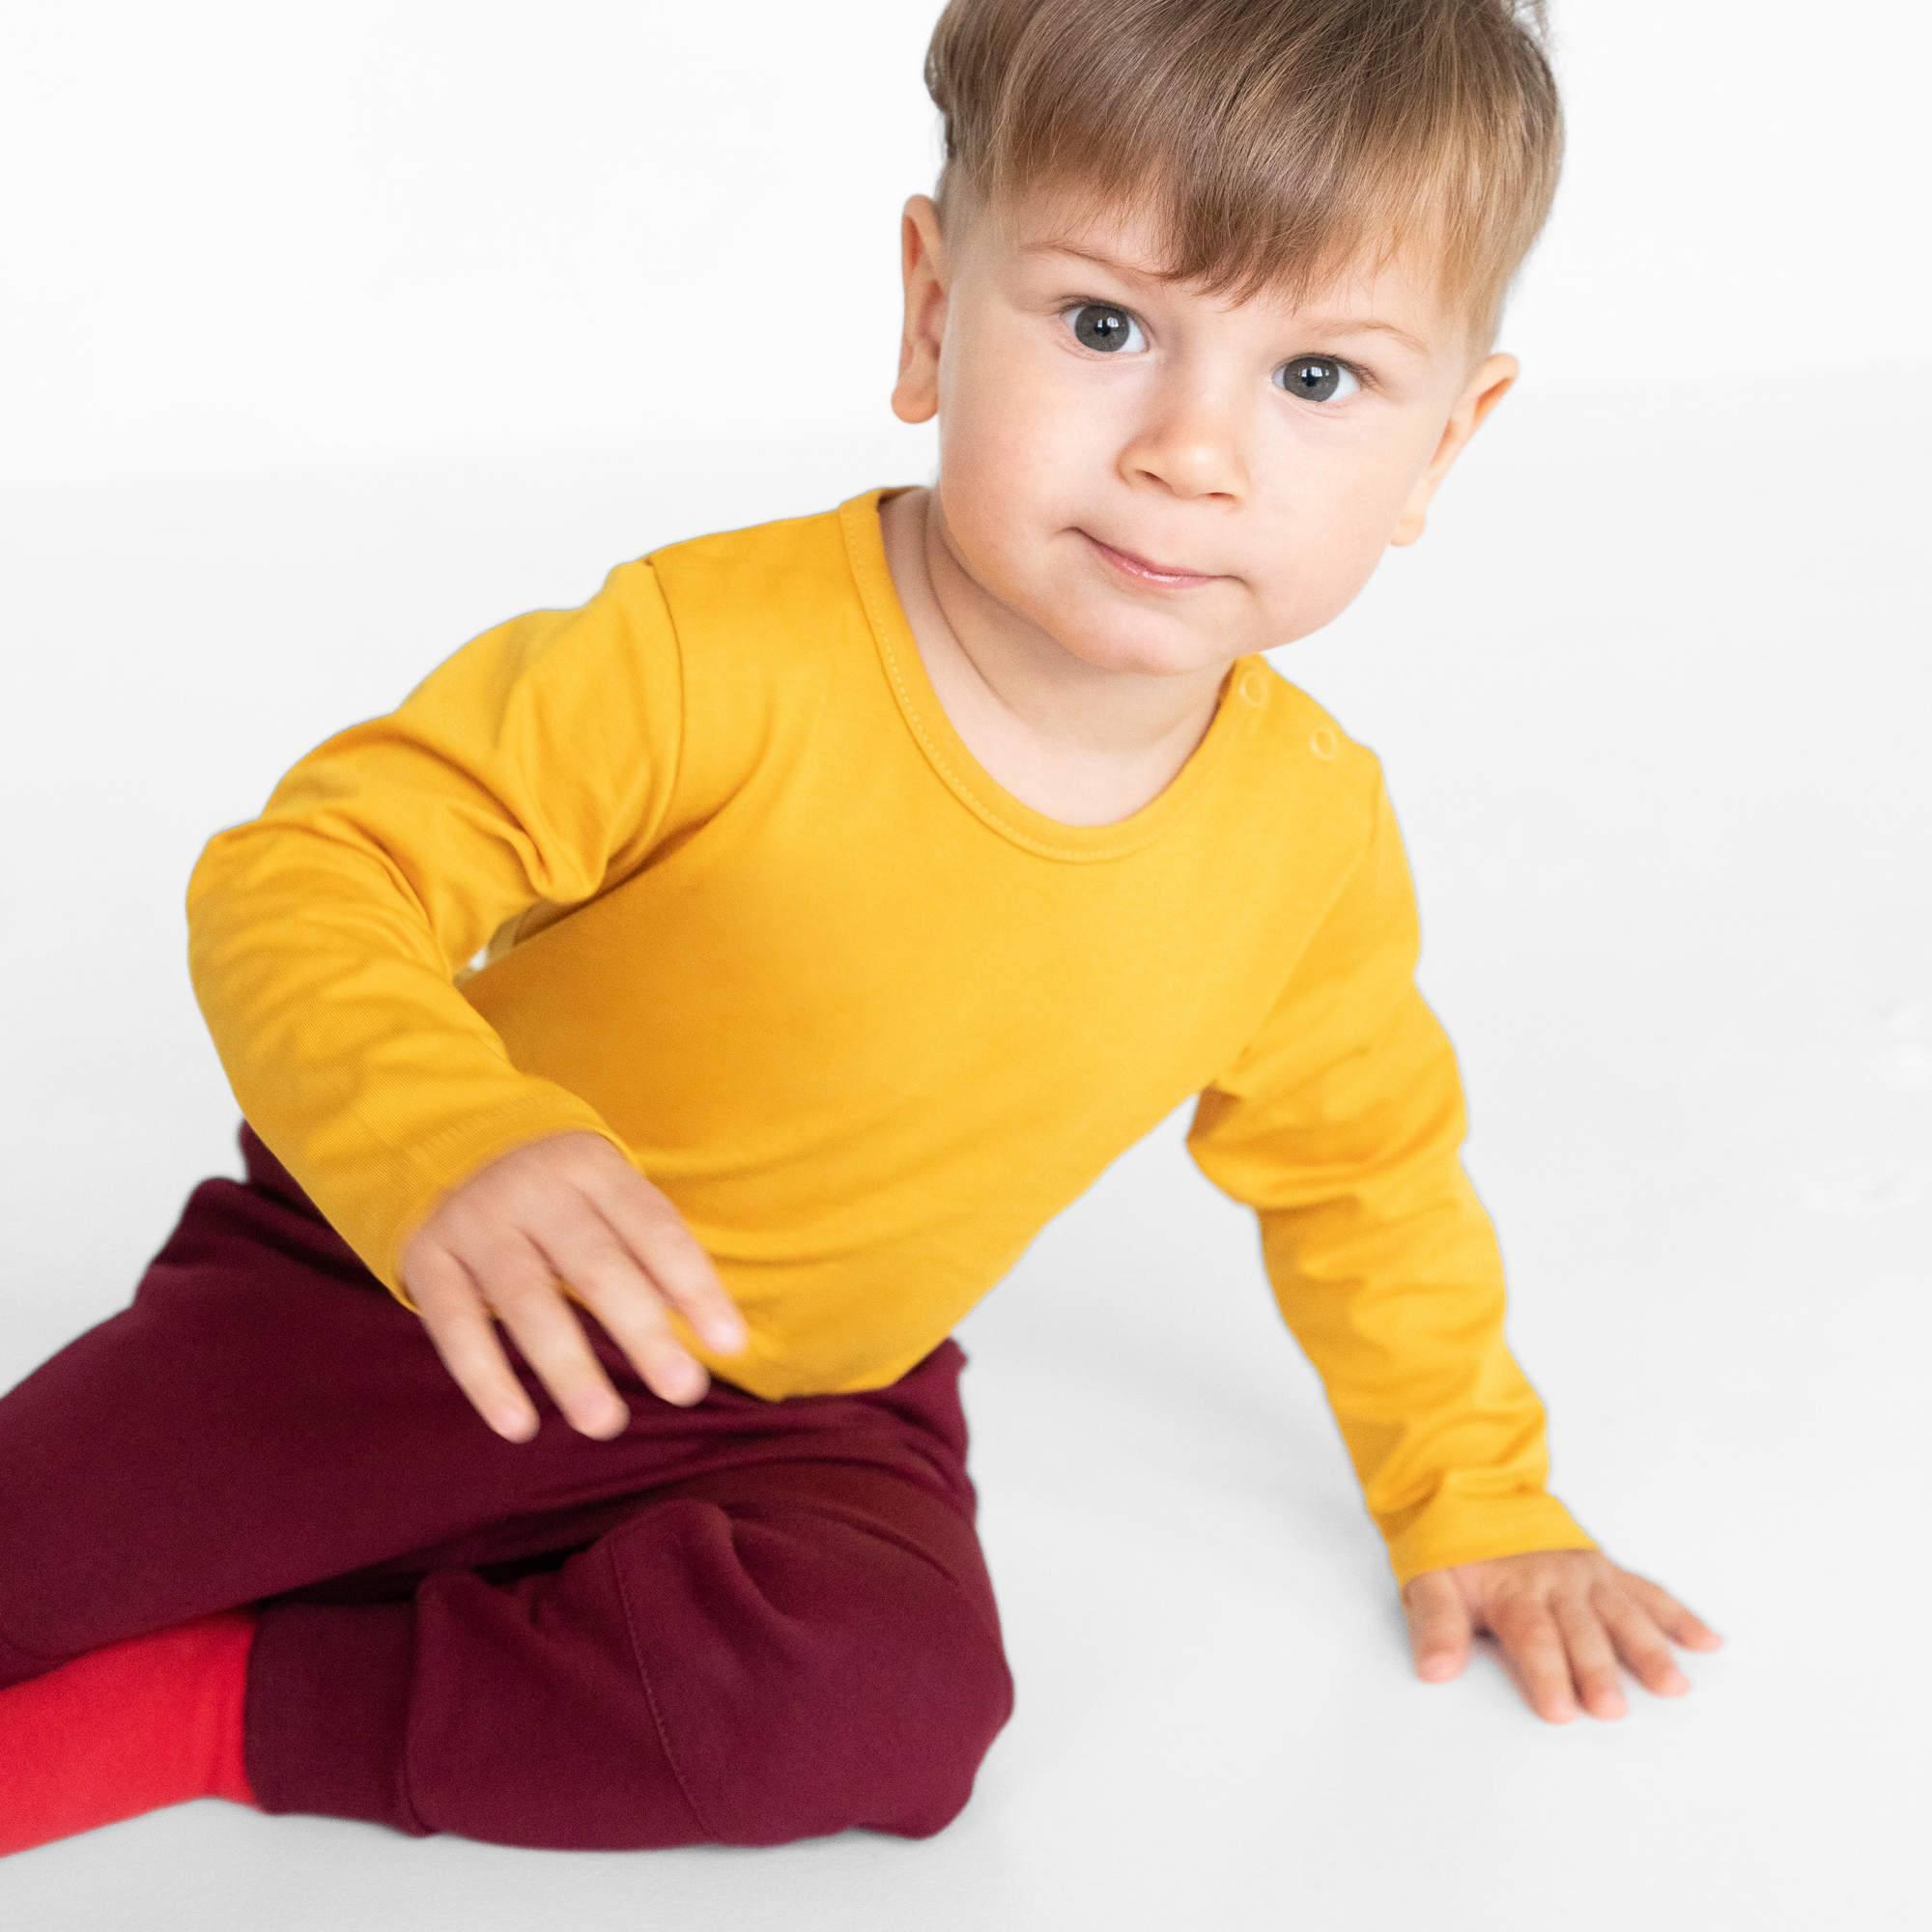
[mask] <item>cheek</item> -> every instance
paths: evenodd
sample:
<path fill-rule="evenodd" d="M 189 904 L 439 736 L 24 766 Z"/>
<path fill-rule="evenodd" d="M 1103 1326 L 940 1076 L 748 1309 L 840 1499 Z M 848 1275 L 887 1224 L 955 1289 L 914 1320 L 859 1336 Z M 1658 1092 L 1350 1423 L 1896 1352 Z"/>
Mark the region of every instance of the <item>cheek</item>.
<path fill-rule="evenodd" d="M 964 545 L 969 539 L 982 557 L 1009 551 L 1021 573 L 1038 568 L 1041 541 L 1092 512 L 1094 475 L 1105 473 L 1109 448 L 1099 424 L 1082 422 L 1051 377 L 1014 353 L 1006 368 L 962 356 L 955 412 L 941 417 L 939 434 L 949 495 L 959 506 L 959 521 L 949 511 L 949 523 Z"/>
<path fill-rule="evenodd" d="M 1044 573 L 1042 521 L 1011 486 L 1012 468 L 1001 452 L 983 441 L 970 460 L 955 463 L 950 450 L 937 492 L 952 544 L 971 576 L 992 598 L 1014 608 L 1025 607 L 1041 587 Z"/>
<path fill-rule="evenodd" d="M 1335 432 L 1324 437 L 1312 430 L 1291 439 L 1278 453 L 1281 490 L 1297 507 L 1301 522 L 1324 525 L 1340 538 L 1395 522 L 1419 461 L 1411 456 L 1412 438 L 1389 423 L 1318 424 L 1317 428 Z"/>
<path fill-rule="evenodd" d="M 1366 475 L 1358 462 L 1350 461 L 1329 469 L 1304 463 L 1285 488 L 1269 524 L 1283 532 L 1278 545 L 1255 559 L 1253 586 L 1269 612 L 1268 626 L 1283 641 L 1307 635 L 1337 617 L 1363 588 L 1382 560 L 1407 490 L 1404 480 Z"/>
<path fill-rule="evenodd" d="M 1354 439 L 1337 439 L 1331 447 L 1312 450 L 1304 445 L 1280 480 L 1283 509 L 1275 520 L 1289 534 L 1286 549 L 1293 564 L 1345 577 L 1358 584 L 1382 554 L 1412 488 L 1413 472 L 1406 442 L 1372 446 Z"/>
<path fill-rule="evenodd" d="M 1044 333 L 1053 324 L 1026 311 L 969 309 L 949 325 L 941 355 L 942 412 L 952 410 L 962 444 L 968 437 L 975 446 L 1005 451 L 1019 464 L 1021 479 L 1065 466 L 1055 464 L 1057 452 L 1080 457 L 1083 443 L 1104 444 L 1120 428 L 1107 425 L 1083 370 Z"/>

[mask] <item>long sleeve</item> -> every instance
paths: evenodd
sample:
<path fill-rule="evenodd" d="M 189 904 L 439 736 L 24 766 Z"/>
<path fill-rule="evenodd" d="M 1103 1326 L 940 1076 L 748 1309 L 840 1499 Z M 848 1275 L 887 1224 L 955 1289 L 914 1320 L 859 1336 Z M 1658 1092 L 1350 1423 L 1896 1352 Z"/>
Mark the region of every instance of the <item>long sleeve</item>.
<path fill-rule="evenodd" d="M 482 633 L 439 664 L 390 714 L 353 724 L 324 741 L 284 774 L 257 817 L 215 834 L 187 881 L 188 964 L 194 992 L 242 1111 L 353 1249 L 404 1305 L 414 1309 L 397 1271 L 396 1256 L 443 1192 L 511 1148 L 553 1133 L 586 1129 L 624 1144 L 584 1099 L 512 1064 L 501 1038 L 460 989 L 460 968 L 512 918 L 538 903 L 576 905 L 640 864 L 663 830 L 680 760 L 682 682 L 676 634 L 649 558 L 614 566 L 596 594 L 578 609 L 530 611 Z"/>
<path fill-rule="evenodd" d="M 1408 860 L 1378 759 L 1373 822 L 1362 854 L 1299 958 L 1261 1032 L 1198 1097 L 1186 1140 L 1190 1155 L 1217 1188 L 1257 1210 L 1264 1267 L 1283 1318 L 1318 1374 L 1400 1587 L 1421 1570 L 1541 1548 L 1598 1547 L 1549 1491 L 1545 1408 L 1504 1341 L 1505 1283 L 1496 1234 L 1460 1158 L 1468 1118 L 1452 1044 L 1415 983 L 1420 922 Z"/>

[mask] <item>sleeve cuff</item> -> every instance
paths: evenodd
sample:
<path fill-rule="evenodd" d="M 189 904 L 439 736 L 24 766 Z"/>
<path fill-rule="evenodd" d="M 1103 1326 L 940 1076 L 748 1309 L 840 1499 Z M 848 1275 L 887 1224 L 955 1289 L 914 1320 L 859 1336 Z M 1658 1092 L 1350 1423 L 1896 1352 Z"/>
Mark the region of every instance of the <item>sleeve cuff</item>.
<path fill-rule="evenodd" d="M 1600 1547 L 1558 1499 L 1545 1491 L 1507 1497 L 1483 1499 L 1444 1496 L 1423 1507 L 1400 1531 L 1385 1534 L 1388 1558 L 1399 1590 L 1422 1571 L 1545 1549 L 1595 1549 Z"/>

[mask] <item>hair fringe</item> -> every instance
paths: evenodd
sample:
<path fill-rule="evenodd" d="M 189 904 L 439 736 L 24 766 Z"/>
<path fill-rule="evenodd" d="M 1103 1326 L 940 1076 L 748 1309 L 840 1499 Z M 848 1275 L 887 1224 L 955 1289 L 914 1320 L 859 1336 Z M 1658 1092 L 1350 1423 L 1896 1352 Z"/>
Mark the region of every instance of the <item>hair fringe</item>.
<path fill-rule="evenodd" d="M 1549 216 L 1560 175 L 1566 130 L 1550 59 L 1548 0 L 947 0 L 924 54 L 924 83 L 943 119 L 943 158 L 933 197 L 948 232 L 985 218 L 1008 236 L 1037 198 L 1075 215 L 1110 211 L 1142 220 L 1160 241 L 1154 264 L 1161 278 L 1243 301 L 1266 294 L 1299 306 L 1323 282 L 1361 265 L 1377 271 L 1406 250 L 1435 265 L 1436 298 L 1446 313 L 1463 315 L 1479 355 L 1492 344 L 1511 287 Z"/>

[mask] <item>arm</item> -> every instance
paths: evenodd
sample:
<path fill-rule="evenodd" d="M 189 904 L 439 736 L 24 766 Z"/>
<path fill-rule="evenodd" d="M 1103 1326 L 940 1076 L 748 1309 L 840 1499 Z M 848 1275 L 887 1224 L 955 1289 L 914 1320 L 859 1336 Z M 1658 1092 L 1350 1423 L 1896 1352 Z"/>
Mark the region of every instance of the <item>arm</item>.
<path fill-rule="evenodd" d="M 582 607 L 529 611 L 485 631 L 443 661 L 390 714 L 350 725 L 310 751 L 279 780 L 259 816 L 217 833 L 205 847 L 187 882 L 188 964 L 195 995 L 242 1112 L 360 1259 L 408 1308 L 396 1257 L 441 1193 L 509 1149 L 549 1134 L 582 1128 L 623 1145 L 586 1101 L 512 1065 L 500 1037 L 457 987 L 461 966 L 514 915 L 541 900 L 576 904 L 642 863 L 666 824 L 681 750 L 681 675 L 675 632 L 648 558 L 619 564 Z"/>
<path fill-rule="evenodd" d="M 1421 940 L 1412 877 L 1378 760 L 1372 820 L 1360 857 L 1288 979 L 1262 1031 L 1199 1096 L 1186 1141 L 1191 1157 L 1220 1189 L 1257 1210 L 1264 1265 L 1283 1318 L 1317 1371 L 1400 1586 L 1424 1569 L 1537 1548 L 1597 1547 L 1548 1490 L 1545 1409 L 1504 1342 L 1505 1282 L 1494 1229 L 1460 1159 L 1468 1121 L 1454 1050 L 1413 980 Z"/>

